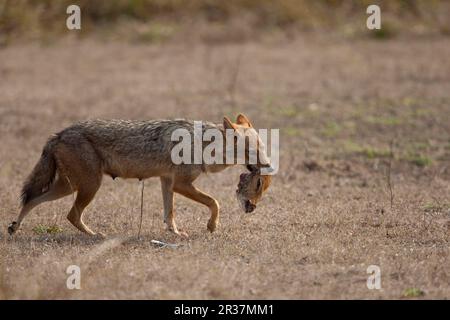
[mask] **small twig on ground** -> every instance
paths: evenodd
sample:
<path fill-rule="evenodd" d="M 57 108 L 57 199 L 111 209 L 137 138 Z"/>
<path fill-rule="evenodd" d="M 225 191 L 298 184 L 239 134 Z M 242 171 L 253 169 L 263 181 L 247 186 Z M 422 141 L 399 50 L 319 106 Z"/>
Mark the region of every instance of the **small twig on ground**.
<path fill-rule="evenodd" d="M 141 198 L 140 215 L 140 221 L 138 233 L 138 239 L 140 239 L 140 235 L 141 231 L 143 216 L 143 206 L 144 188 L 144 181 L 142 178 L 141 183 Z"/>
<path fill-rule="evenodd" d="M 390 200 L 390 204 L 391 210 L 393 207 L 394 196 L 392 183 L 391 176 L 392 165 L 393 155 L 393 145 L 394 141 L 392 140 L 391 140 L 389 148 L 389 156 L 387 172 L 387 185 L 389 190 Z"/>

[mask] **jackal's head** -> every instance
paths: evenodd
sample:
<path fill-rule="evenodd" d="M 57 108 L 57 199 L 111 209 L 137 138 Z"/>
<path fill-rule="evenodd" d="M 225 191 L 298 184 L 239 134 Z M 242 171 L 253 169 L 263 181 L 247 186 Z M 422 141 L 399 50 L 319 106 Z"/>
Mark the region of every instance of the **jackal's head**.
<path fill-rule="evenodd" d="M 257 203 L 261 199 L 262 195 L 268 188 L 271 182 L 271 175 L 261 175 L 261 171 L 255 166 L 247 166 L 251 173 L 243 173 L 240 175 L 240 179 L 236 193 L 237 198 L 242 209 L 247 213 L 253 212 L 256 208 Z"/>
<path fill-rule="evenodd" d="M 245 115 L 239 114 L 234 124 L 228 117 L 225 117 L 223 122 L 224 128 L 227 132 L 233 133 L 233 136 L 226 135 L 227 143 L 226 141 L 228 147 L 229 143 L 228 139 L 234 139 L 233 145 L 234 149 L 233 156 L 237 163 L 245 162 L 246 165 L 253 165 L 259 168 L 266 167 L 270 167 L 269 161 L 267 157 L 265 144 L 262 141 L 258 133 Z"/>
<path fill-rule="evenodd" d="M 269 186 L 271 181 L 271 175 L 261 175 L 261 168 L 266 167 L 271 167 L 266 154 L 266 148 L 257 132 L 247 117 L 243 114 L 239 114 L 235 123 L 231 122 L 229 118 L 224 117 L 224 129 L 233 133 L 234 144 L 234 156 L 238 163 L 242 164 L 244 162 L 250 172 L 241 174 L 240 179 L 236 193 L 239 203 L 245 212 L 249 213 L 255 210 L 256 205 Z M 227 147 L 230 142 L 227 139 Z M 227 135 L 226 139 L 232 138 Z"/>

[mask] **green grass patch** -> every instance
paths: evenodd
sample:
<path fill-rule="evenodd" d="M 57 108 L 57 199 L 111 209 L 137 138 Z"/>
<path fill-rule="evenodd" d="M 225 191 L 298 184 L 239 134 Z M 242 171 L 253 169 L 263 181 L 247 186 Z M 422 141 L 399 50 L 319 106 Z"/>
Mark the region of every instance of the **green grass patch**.
<path fill-rule="evenodd" d="M 379 40 L 387 40 L 392 38 L 396 36 L 397 31 L 393 25 L 384 21 L 383 21 L 381 25 L 381 29 L 367 30 L 369 36 L 374 39 Z"/>
<path fill-rule="evenodd" d="M 158 23 L 155 22 L 150 24 L 136 35 L 137 42 L 150 43 L 160 43 L 170 39 L 174 35 L 176 31 L 176 27 L 173 25 Z"/>
<path fill-rule="evenodd" d="M 410 150 L 416 151 L 421 150 L 419 151 L 426 150 L 429 146 L 430 148 L 430 144 L 427 142 L 416 142 L 412 143 L 408 146 Z"/>
<path fill-rule="evenodd" d="M 416 297 L 420 297 L 425 295 L 425 292 L 421 290 L 418 288 L 406 288 L 403 293 L 403 297 L 410 298 Z"/>
<path fill-rule="evenodd" d="M 63 230 L 59 227 L 55 225 L 52 226 L 38 225 L 31 230 L 34 232 L 39 235 L 48 234 L 55 234 L 63 232 L 61 231 Z"/>
<path fill-rule="evenodd" d="M 383 158 L 387 158 L 390 157 L 390 151 L 387 149 L 381 149 L 369 146 L 362 146 L 358 144 L 351 141 L 346 141 L 344 145 L 344 149 L 346 153 L 350 153 L 357 154 L 361 155 L 369 159 Z"/>
<path fill-rule="evenodd" d="M 345 153 L 350 154 L 358 154 L 363 156 L 368 159 L 372 159 L 389 158 L 391 155 L 389 148 L 378 148 L 371 146 L 363 146 L 352 141 L 345 141 L 343 148 Z M 421 148 L 426 148 L 429 146 L 426 144 L 422 144 L 418 143 L 415 147 L 414 152 L 410 145 L 410 150 L 405 156 L 405 151 L 397 150 L 398 153 L 394 152 L 394 158 L 411 163 L 419 167 L 425 167 L 431 165 L 433 161 L 431 158 L 417 151 Z"/>
<path fill-rule="evenodd" d="M 390 151 L 386 149 L 380 149 L 369 147 L 367 147 L 363 149 L 362 152 L 366 157 L 370 159 L 381 158 L 386 158 L 390 156 Z"/>
<path fill-rule="evenodd" d="M 402 104 L 407 107 L 410 107 L 418 104 L 419 103 L 418 100 L 412 97 L 404 97 L 402 100 Z"/>
<path fill-rule="evenodd" d="M 439 204 L 437 203 L 428 203 L 423 206 L 423 210 L 426 212 L 442 212 L 446 210 L 450 209 L 450 203 Z"/>
<path fill-rule="evenodd" d="M 365 121 L 371 124 L 377 124 L 389 126 L 393 126 L 401 124 L 402 121 L 399 118 L 395 117 L 383 117 L 370 116 L 366 117 Z"/>
<path fill-rule="evenodd" d="M 292 103 L 280 101 L 279 97 L 269 94 L 263 98 L 262 103 L 265 109 L 270 113 L 275 116 L 282 117 L 297 117 L 303 111 L 300 106 Z"/>
<path fill-rule="evenodd" d="M 299 128 L 295 127 L 287 127 L 281 130 L 283 130 L 283 131 L 286 135 L 296 137 L 301 136 L 301 132 Z"/>
<path fill-rule="evenodd" d="M 278 107 L 272 108 L 272 111 L 276 114 L 281 116 L 290 117 L 296 117 L 300 112 L 300 111 L 296 106 L 292 105 L 287 105 L 289 106 Z"/>
<path fill-rule="evenodd" d="M 344 146 L 343 147 L 346 153 L 360 153 L 363 148 L 363 147 L 356 143 L 352 141 L 348 140 L 344 142 Z"/>
<path fill-rule="evenodd" d="M 326 124 L 326 126 L 322 129 L 321 133 L 327 137 L 334 137 L 338 135 L 342 130 L 342 127 L 338 124 L 335 122 L 330 122 Z"/>
<path fill-rule="evenodd" d="M 416 154 L 411 154 L 407 155 L 406 160 L 411 163 L 419 167 L 424 167 L 428 166 L 432 164 L 432 159 L 425 155 L 423 155 L 415 153 Z"/>
<path fill-rule="evenodd" d="M 424 108 L 414 108 L 410 113 L 411 116 L 415 118 L 420 118 L 428 116 L 432 114 L 433 113 L 432 110 Z"/>

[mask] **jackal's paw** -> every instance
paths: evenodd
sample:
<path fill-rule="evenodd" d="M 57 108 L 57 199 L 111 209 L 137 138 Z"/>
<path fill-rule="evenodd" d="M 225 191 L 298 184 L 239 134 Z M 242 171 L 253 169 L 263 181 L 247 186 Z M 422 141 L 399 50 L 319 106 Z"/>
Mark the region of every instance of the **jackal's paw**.
<path fill-rule="evenodd" d="M 187 238 L 185 239 L 189 238 L 189 236 L 187 232 L 181 230 L 178 230 L 174 231 L 174 233 L 183 238 Z"/>
<path fill-rule="evenodd" d="M 11 236 L 17 231 L 18 227 L 17 221 L 16 223 L 15 221 L 11 223 L 8 227 L 8 232 L 10 236 L 11 234 Z"/>
<path fill-rule="evenodd" d="M 187 232 L 180 230 L 176 228 L 170 227 L 168 227 L 168 231 L 169 231 L 183 238 L 189 238 L 189 236 Z"/>
<path fill-rule="evenodd" d="M 217 229 L 218 225 L 218 221 L 216 220 L 211 220 L 211 219 L 208 221 L 207 228 L 210 232 L 213 232 Z"/>
<path fill-rule="evenodd" d="M 106 239 L 106 235 L 100 232 L 98 232 L 94 234 L 91 236 L 95 239 L 102 240 Z"/>
<path fill-rule="evenodd" d="M 166 221 L 167 225 L 167 230 L 181 237 L 185 238 L 189 238 L 189 234 L 177 228 L 177 227 L 174 222 L 170 223 L 167 223 Z"/>

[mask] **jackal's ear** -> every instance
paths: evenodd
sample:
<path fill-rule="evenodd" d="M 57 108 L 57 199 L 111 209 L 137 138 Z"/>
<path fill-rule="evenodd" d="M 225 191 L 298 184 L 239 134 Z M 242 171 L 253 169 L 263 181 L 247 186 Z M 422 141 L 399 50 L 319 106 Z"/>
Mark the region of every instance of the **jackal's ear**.
<path fill-rule="evenodd" d="M 224 129 L 234 129 L 234 130 L 236 129 L 236 125 L 232 123 L 230 119 L 229 118 L 225 116 L 223 120 Z"/>
<path fill-rule="evenodd" d="M 245 115 L 241 113 L 237 117 L 236 123 L 240 125 L 246 126 L 251 128 L 253 127 L 249 120 Z"/>

